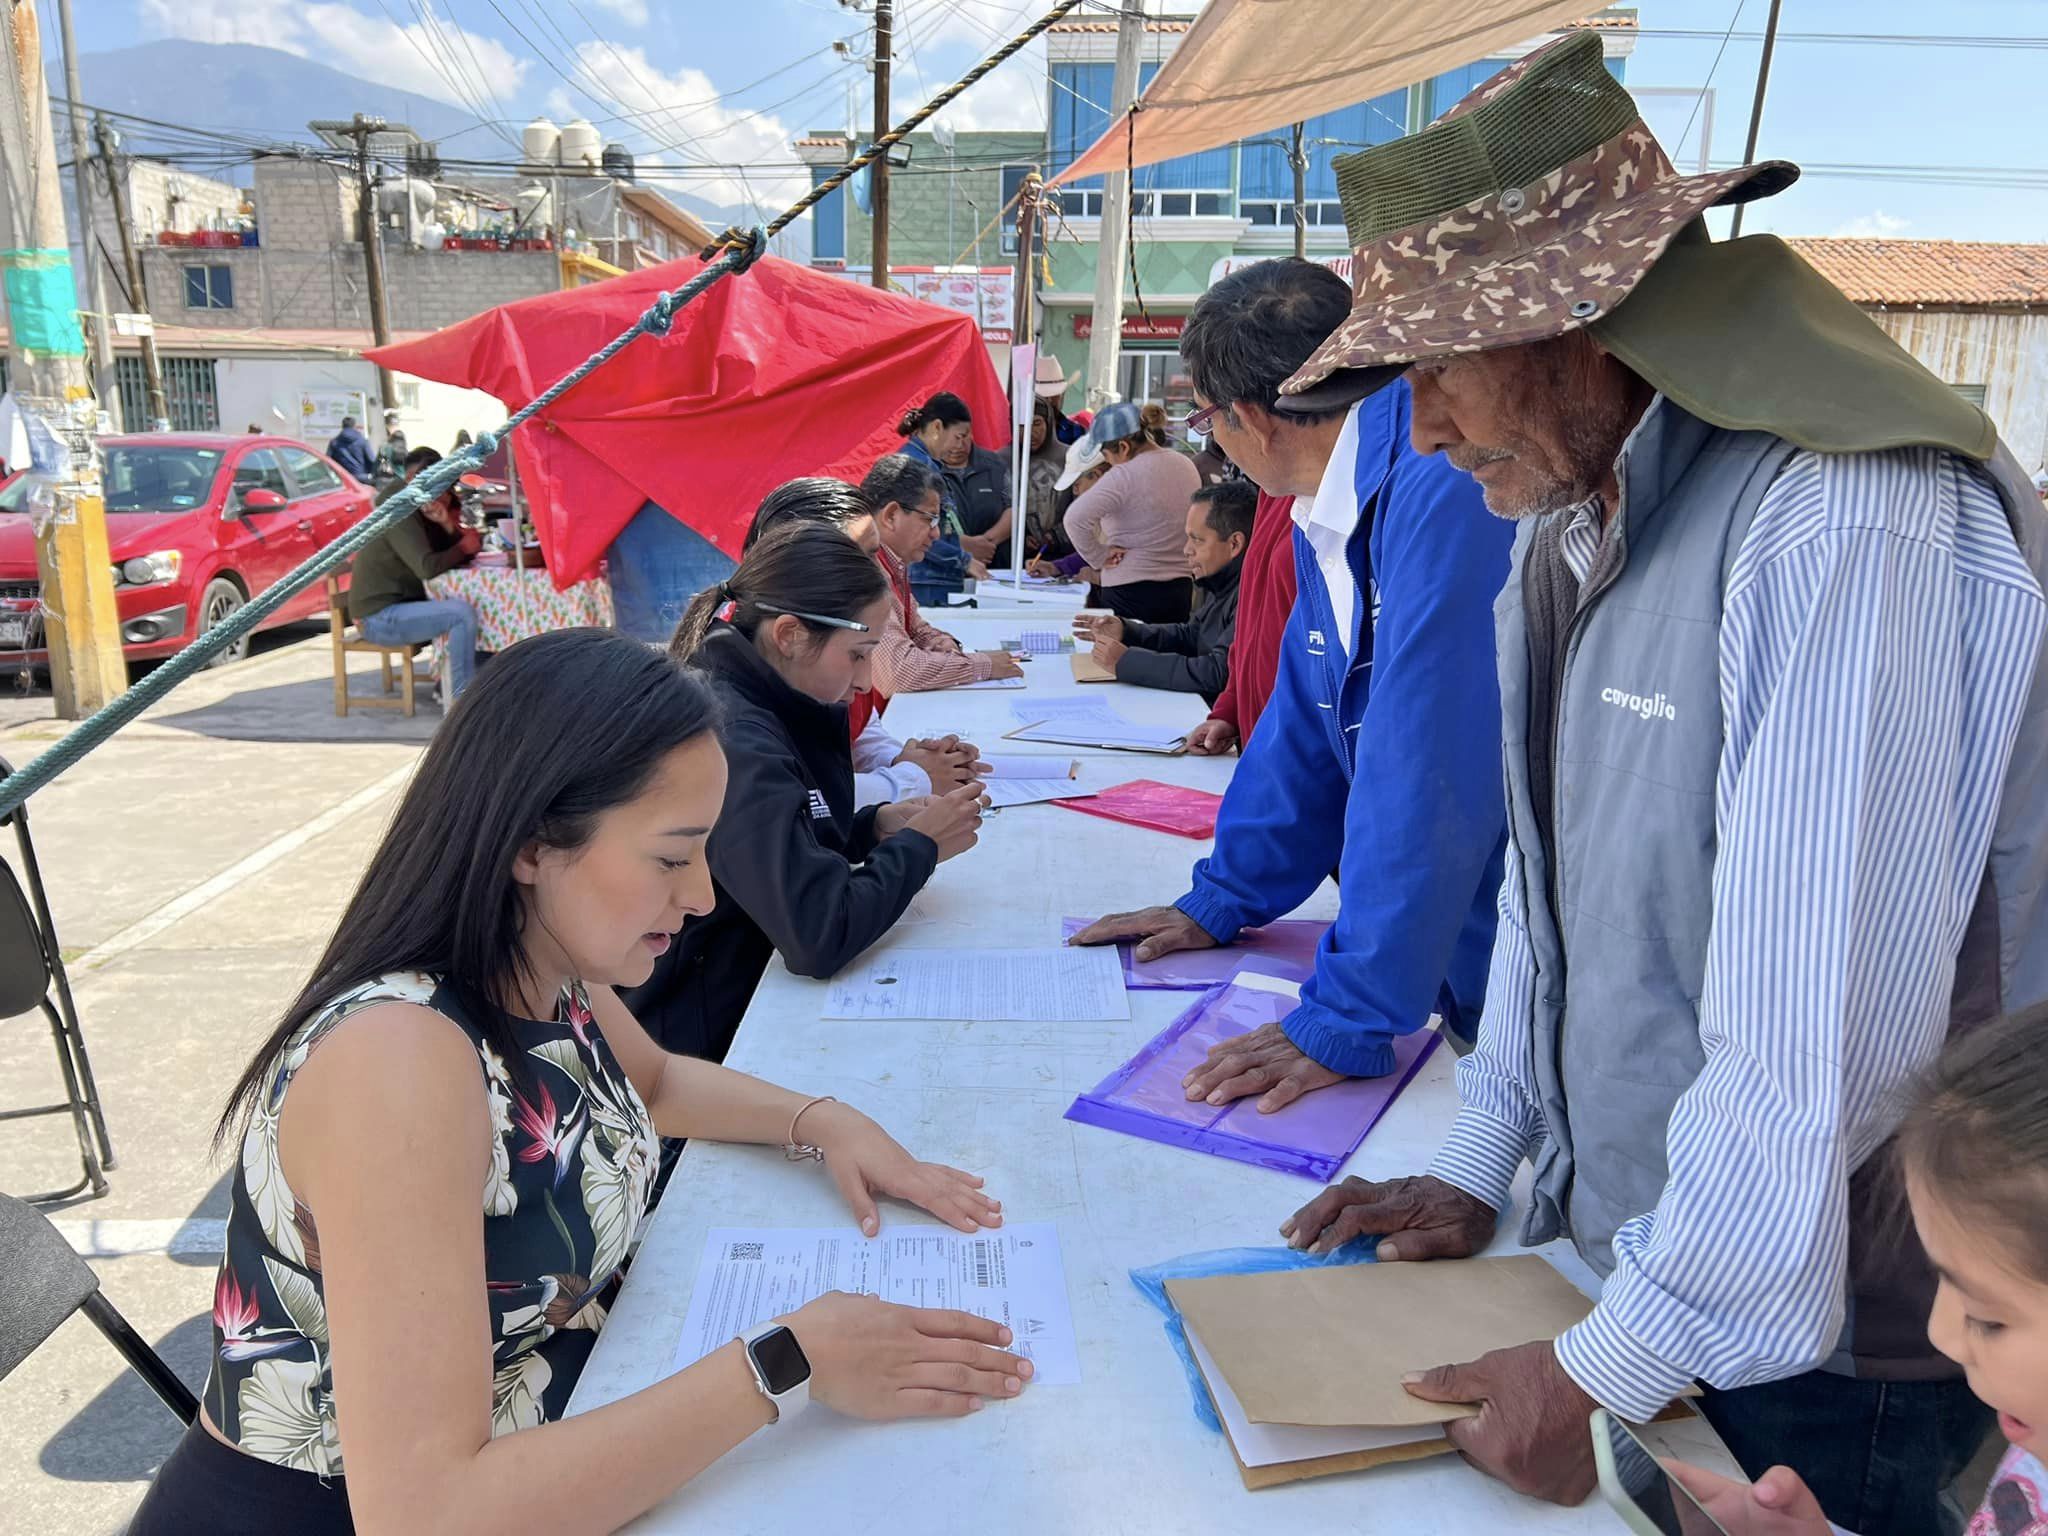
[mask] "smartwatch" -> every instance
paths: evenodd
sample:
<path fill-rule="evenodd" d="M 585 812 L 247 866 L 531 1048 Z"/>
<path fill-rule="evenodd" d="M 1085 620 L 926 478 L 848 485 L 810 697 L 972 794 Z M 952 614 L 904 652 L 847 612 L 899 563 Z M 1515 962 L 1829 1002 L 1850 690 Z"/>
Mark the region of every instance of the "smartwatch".
<path fill-rule="evenodd" d="M 811 1365 L 793 1331 L 779 1322 L 760 1325 L 739 1338 L 759 1389 L 775 1408 L 775 1422 L 782 1422 L 803 1410 L 810 1400 Z"/>

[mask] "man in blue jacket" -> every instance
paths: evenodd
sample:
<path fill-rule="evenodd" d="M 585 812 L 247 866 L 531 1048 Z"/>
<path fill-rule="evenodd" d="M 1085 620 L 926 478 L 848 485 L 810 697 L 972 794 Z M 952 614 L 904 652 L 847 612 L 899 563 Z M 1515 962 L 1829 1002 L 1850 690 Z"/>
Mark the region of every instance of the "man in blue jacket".
<path fill-rule="evenodd" d="M 1080 944 L 1139 938 L 1139 959 L 1221 943 L 1292 910 L 1329 874 L 1341 826 L 1340 908 L 1296 1009 L 1283 1020 L 1222 1045 L 1186 1080 L 1187 1097 L 1222 1104 L 1255 1094 L 1268 1113 L 1321 1086 L 1392 1071 L 1394 1039 L 1441 1015 L 1454 1040 L 1468 1046 L 1477 1032 L 1493 935 L 1505 831 L 1492 606 L 1508 570 L 1512 528 L 1486 511 L 1478 485 L 1440 456 L 1419 457 L 1409 445 L 1409 396 L 1404 384 L 1314 413 L 1276 411 L 1279 386 L 1350 313 L 1349 286 L 1323 267 L 1293 258 L 1256 264 L 1213 285 L 1188 321 L 1181 347 L 1208 430 L 1234 463 L 1271 495 L 1294 495 L 1297 600 L 1283 636 L 1277 680 L 1220 810 L 1213 853 L 1194 867 L 1192 888 L 1173 905 L 1106 917 L 1075 937 Z"/>
<path fill-rule="evenodd" d="M 360 430 L 353 416 L 345 416 L 337 433 L 328 443 L 326 451 L 329 458 L 360 482 L 370 484 L 374 481 L 376 469 L 376 455 L 367 436 Z"/>

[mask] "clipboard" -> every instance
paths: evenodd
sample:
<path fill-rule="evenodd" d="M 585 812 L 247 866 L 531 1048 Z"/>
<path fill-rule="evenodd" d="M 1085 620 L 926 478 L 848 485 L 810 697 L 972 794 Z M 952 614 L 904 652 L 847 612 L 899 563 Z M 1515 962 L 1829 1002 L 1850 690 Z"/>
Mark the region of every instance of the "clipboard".
<path fill-rule="evenodd" d="M 1106 750 L 1128 751 L 1163 756 L 1180 756 L 1186 753 L 1186 737 L 1174 737 L 1170 743 L 1157 745 L 1100 740 L 1092 734 L 1082 731 L 1061 731 L 1047 721 L 1015 727 L 1003 735 L 1002 739 Z"/>

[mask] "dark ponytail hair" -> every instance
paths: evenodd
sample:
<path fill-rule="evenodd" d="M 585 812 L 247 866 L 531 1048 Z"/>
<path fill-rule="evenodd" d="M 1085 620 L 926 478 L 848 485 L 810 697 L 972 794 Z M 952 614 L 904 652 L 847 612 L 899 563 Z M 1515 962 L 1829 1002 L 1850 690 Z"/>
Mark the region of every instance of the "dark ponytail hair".
<path fill-rule="evenodd" d="M 390 973 L 424 972 L 444 978 L 463 998 L 485 1041 L 516 1075 L 523 1058 L 511 1014 L 516 986 L 531 975 L 522 940 L 526 909 L 512 870 L 517 853 L 530 844 L 573 850 L 588 841 L 601 814 L 639 796 L 669 752 L 713 730 L 718 710 L 708 687 L 656 651 L 615 631 L 585 628 L 551 632 L 514 644 L 484 668 L 437 732 L 311 976 L 236 1083 L 215 1132 L 216 1147 L 270 1091 L 278 1056 L 297 1029 L 351 989 Z"/>
<path fill-rule="evenodd" d="M 804 614 L 851 621 L 888 594 L 887 581 L 878 563 L 836 527 L 792 515 L 785 526 L 773 529 L 744 554 L 739 566 L 723 584 L 698 593 L 684 613 L 668 650 L 674 661 L 687 663 L 703 644 L 714 621 L 721 618 L 750 640 L 764 617 L 795 615 L 818 644 L 830 637 L 834 627 L 811 622 Z"/>
<path fill-rule="evenodd" d="M 790 480 L 769 493 L 758 508 L 743 542 L 743 555 L 774 529 L 801 521 L 822 523 L 842 531 L 873 511 L 866 497 L 854 487 L 836 479 L 813 476 Z"/>
<path fill-rule="evenodd" d="M 1170 446 L 1169 423 L 1164 407 L 1156 402 L 1148 402 L 1141 407 L 1142 435 L 1156 447 Z"/>
<path fill-rule="evenodd" d="M 932 422 L 948 426 L 971 422 L 971 413 L 965 402 L 957 395 L 949 392 L 941 392 L 933 396 L 922 405 L 905 411 L 896 425 L 897 434 L 907 439 Z"/>
<path fill-rule="evenodd" d="M 1897 1157 L 1909 1181 L 1928 1190 L 1959 1214 L 1997 1233 L 1997 1242 L 2034 1280 L 2048 1282 L 2048 1072 L 2043 1072 L 2042 1053 L 2048 1042 L 2048 1004 L 2037 1005 L 1994 1022 L 1980 1025 L 1952 1041 L 1921 1077 L 1898 1135 Z"/>

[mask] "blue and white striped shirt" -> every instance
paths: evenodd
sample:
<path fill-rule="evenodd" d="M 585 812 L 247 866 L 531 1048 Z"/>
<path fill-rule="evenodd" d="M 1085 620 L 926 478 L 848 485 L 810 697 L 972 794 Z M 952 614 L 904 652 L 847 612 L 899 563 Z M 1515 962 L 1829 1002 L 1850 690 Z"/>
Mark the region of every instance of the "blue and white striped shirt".
<path fill-rule="evenodd" d="M 1717 775 L 1714 911 L 1698 1017 L 1705 1067 L 1673 1108 L 1667 1131 L 1668 1178 L 1655 1209 L 1625 1222 L 1613 1239 L 1615 1268 L 1592 1315 L 1557 1341 L 1563 1367 L 1601 1405 L 1627 1418 L 1648 1418 L 1696 1378 L 1725 1389 L 1809 1371 L 1836 1349 L 1846 1311 L 1848 1178 L 1896 1125 L 1895 1090 L 1943 1044 L 1958 949 L 1985 869 L 1994 817 L 2048 616 L 2041 589 L 2017 550 L 1996 490 L 1972 463 L 1932 449 L 1846 455 L 1794 454 L 1764 496 L 1728 576 L 1718 651 L 1724 739 Z M 1431 1171 L 1501 1210 L 1518 1167 L 1544 1137 L 1529 1028 L 1534 977 L 1518 850 L 1510 839 L 1479 1047 L 1457 1069 L 1462 1109 Z M 1583 583 L 1600 540 L 1598 518 L 1580 514 L 1560 547 Z"/>

